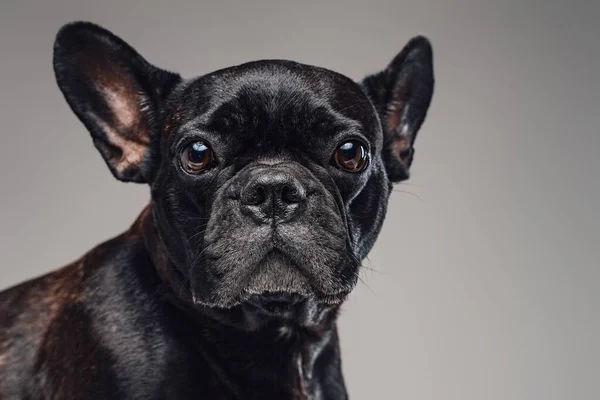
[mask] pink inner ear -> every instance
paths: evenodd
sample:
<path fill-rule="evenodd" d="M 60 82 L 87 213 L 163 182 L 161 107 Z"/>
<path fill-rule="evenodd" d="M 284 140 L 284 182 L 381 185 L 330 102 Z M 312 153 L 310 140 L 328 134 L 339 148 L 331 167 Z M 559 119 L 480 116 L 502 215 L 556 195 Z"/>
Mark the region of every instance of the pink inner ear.
<path fill-rule="evenodd" d="M 96 88 L 104 100 L 112 116 L 112 121 L 106 121 L 94 113 L 89 114 L 105 133 L 106 139 L 110 145 L 121 150 L 110 155 L 110 161 L 117 172 L 121 173 L 132 167 L 139 167 L 142 163 L 150 142 L 148 122 L 142 110 L 144 100 L 143 95 L 135 91 L 131 84 L 103 79 Z"/>
<path fill-rule="evenodd" d="M 405 109 L 408 92 L 408 88 L 406 83 L 401 83 L 394 86 L 393 96 L 387 107 L 387 120 L 389 132 L 398 132 L 405 133 L 400 125 L 404 124 L 403 117 L 406 113 Z"/>
<path fill-rule="evenodd" d="M 393 145 L 392 143 L 393 152 L 399 161 L 407 165 L 409 163 L 412 152 L 410 143 L 409 138 L 400 134 L 395 134 L 393 140 Z"/>
<path fill-rule="evenodd" d="M 135 141 L 126 139 L 117 131 L 93 113 L 89 113 L 90 117 L 94 119 L 97 124 L 102 128 L 110 145 L 121 149 L 120 153 L 116 153 L 109 156 L 111 163 L 118 173 L 122 173 L 133 166 L 134 167 L 139 167 L 142 163 L 148 148 L 148 143 L 139 143 Z"/>
<path fill-rule="evenodd" d="M 410 145 L 408 140 L 406 137 L 399 134 L 395 134 L 397 135 L 394 135 L 393 144 L 393 149 L 395 154 L 400 158 L 401 158 L 401 156 L 405 151 L 409 149 Z"/>
<path fill-rule="evenodd" d="M 407 152 L 411 145 L 410 135 L 411 137 L 410 127 L 405 118 L 408 105 L 405 104 L 405 99 L 407 89 L 406 85 L 398 85 L 395 89 L 394 97 L 387 110 L 387 125 L 388 131 L 392 136 L 393 143 L 392 144 L 393 152 L 400 161 L 405 162 L 406 160 Z"/>
<path fill-rule="evenodd" d="M 139 124 L 139 105 L 138 105 L 134 94 L 129 92 L 128 88 L 115 86 L 113 87 L 105 86 L 97 88 L 102 94 L 108 106 L 116 118 L 116 123 L 125 129 L 130 129 Z"/>

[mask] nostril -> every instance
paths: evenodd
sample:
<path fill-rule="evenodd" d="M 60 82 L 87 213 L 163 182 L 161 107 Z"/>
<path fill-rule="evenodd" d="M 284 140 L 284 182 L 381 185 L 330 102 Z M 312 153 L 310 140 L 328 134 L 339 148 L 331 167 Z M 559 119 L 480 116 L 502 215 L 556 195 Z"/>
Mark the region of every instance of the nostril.
<path fill-rule="evenodd" d="M 298 203 L 303 201 L 305 197 L 304 190 L 296 185 L 291 185 L 287 184 L 282 187 L 281 194 L 281 200 L 286 203 Z"/>
<path fill-rule="evenodd" d="M 241 197 L 242 202 L 247 205 L 258 205 L 262 204 L 266 201 L 267 197 L 266 191 L 264 187 L 260 185 L 256 185 L 244 191 Z"/>

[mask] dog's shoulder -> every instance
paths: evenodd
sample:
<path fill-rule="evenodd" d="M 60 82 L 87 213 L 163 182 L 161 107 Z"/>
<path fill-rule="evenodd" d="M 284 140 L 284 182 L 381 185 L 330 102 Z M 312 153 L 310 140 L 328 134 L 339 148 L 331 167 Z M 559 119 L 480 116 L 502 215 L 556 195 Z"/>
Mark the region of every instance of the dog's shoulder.
<path fill-rule="evenodd" d="M 0 292 L 0 399 L 3 395 L 9 398 L 26 396 L 20 384 L 33 378 L 38 351 L 45 338 L 48 328 L 68 297 L 69 288 L 67 283 L 72 276 L 77 275 L 81 265 L 80 260 L 49 274 L 30 280 Z"/>
<path fill-rule="evenodd" d="M 136 291 L 133 280 L 130 266 L 143 259 L 143 244 L 129 233 L 125 233 L 95 247 L 79 259 L 57 270 L 0 292 L 0 398 L 27 397 L 29 390 L 39 394 L 48 383 L 44 370 L 70 367 L 50 364 L 60 364 L 68 352 L 70 357 L 87 357 L 94 352 L 94 337 L 97 333 L 98 317 L 107 308 L 102 299 L 110 299 L 116 285 L 130 285 L 132 291 Z M 119 306 L 113 305 L 117 312 Z"/>

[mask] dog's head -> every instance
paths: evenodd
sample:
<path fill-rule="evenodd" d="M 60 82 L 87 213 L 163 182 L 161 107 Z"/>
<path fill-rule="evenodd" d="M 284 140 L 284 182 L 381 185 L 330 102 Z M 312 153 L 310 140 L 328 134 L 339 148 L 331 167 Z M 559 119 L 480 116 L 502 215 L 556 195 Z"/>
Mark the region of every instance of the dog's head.
<path fill-rule="evenodd" d="M 355 285 L 361 261 L 371 249 L 383 221 L 392 184 L 408 178 L 414 151 L 414 141 L 428 109 L 433 90 L 432 49 L 424 37 L 413 38 L 383 71 L 356 82 L 333 71 L 289 61 L 275 60 L 256 61 L 221 70 L 190 80 L 152 66 L 125 42 L 104 29 L 89 23 L 72 23 L 59 30 L 54 49 L 54 66 L 58 83 L 71 108 L 91 133 L 94 143 L 114 176 L 121 181 L 148 183 L 151 188 L 154 224 L 172 264 L 188 283 L 188 295 L 201 305 L 231 307 L 254 296 L 269 293 L 290 293 L 328 303 L 340 303 Z"/>

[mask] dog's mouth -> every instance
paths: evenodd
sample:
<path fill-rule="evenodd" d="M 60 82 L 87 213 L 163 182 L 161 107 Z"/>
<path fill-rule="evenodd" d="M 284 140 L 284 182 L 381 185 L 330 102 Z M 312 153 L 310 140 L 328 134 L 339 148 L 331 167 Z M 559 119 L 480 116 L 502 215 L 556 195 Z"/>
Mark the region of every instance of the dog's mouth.
<path fill-rule="evenodd" d="M 268 252 L 255 268 L 252 274 L 242 297 L 247 297 L 246 303 L 269 315 L 283 316 L 293 313 L 296 305 L 305 301 L 308 297 L 313 295 L 310 280 L 301 269 L 293 258 L 281 250 L 274 248 Z"/>
<path fill-rule="evenodd" d="M 297 305 L 302 303 L 307 300 L 304 296 L 294 293 L 289 293 L 280 291 L 278 292 L 266 292 L 262 294 L 258 294 L 251 295 L 245 303 L 263 312 L 264 314 L 274 316 L 285 316 L 294 314 Z"/>
<path fill-rule="evenodd" d="M 267 253 L 263 259 L 256 265 L 244 291 L 244 293 L 261 296 L 266 295 L 271 302 L 282 301 L 288 302 L 302 298 L 311 298 L 330 303 L 342 302 L 348 293 L 346 291 L 342 292 L 329 292 L 324 293 L 320 287 L 319 276 L 312 276 L 303 268 L 297 263 L 296 258 L 284 251 L 277 249 L 273 249 Z"/>
<path fill-rule="evenodd" d="M 273 246 L 256 262 L 246 269 L 236 269 L 237 276 L 223 275 L 208 302 L 201 297 L 194 294 L 195 301 L 201 304 L 223 308 L 231 308 L 242 303 L 271 315 L 284 315 L 292 312 L 301 303 L 309 300 L 332 305 L 339 304 L 343 302 L 352 289 L 352 285 L 344 285 L 339 281 L 331 282 L 327 280 L 327 272 L 324 268 L 320 268 L 316 271 L 311 271 L 301 265 L 300 257 Z"/>
<path fill-rule="evenodd" d="M 277 298 L 281 301 L 283 297 L 281 293 L 306 296 L 312 293 L 312 287 L 311 280 L 292 257 L 279 249 L 273 248 L 267 252 L 263 258 L 253 267 L 248 279 L 244 284 L 243 293 L 247 296 L 262 296 L 266 294 L 271 301 Z"/>

